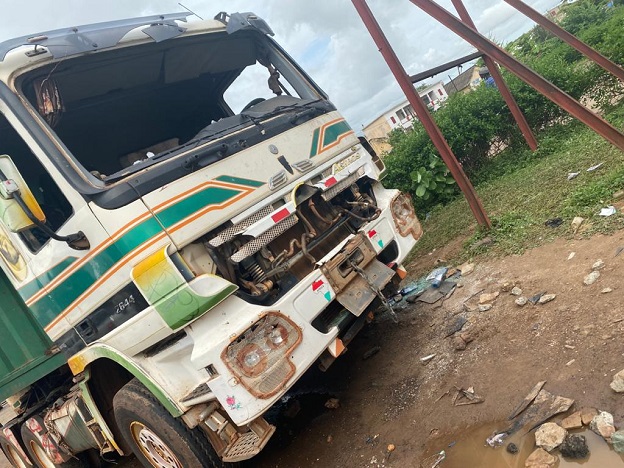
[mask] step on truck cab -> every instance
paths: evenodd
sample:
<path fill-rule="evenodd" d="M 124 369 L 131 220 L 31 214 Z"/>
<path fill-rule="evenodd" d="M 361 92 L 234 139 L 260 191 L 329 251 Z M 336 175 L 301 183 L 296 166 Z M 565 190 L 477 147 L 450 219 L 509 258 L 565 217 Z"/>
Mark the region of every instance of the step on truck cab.
<path fill-rule="evenodd" d="M 371 317 L 371 310 L 384 301 L 382 291 L 401 274 L 401 263 L 422 232 L 408 196 L 381 186 L 383 163 L 367 152 L 327 96 L 273 39 L 270 27 L 253 13 L 219 14 L 214 20 L 189 22 L 186 12 L 83 26 L 20 37 L 0 44 L 0 239 L 2 350 L 0 395 L 17 415 L 1 429 L 0 444 L 14 466 L 74 466 L 98 456 L 135 454 L 145 466 L 168 467 L 222 466 L 251 458 L 263 448 L 276 429 L 262 417 L 312 365 L 329 366 Z"/>

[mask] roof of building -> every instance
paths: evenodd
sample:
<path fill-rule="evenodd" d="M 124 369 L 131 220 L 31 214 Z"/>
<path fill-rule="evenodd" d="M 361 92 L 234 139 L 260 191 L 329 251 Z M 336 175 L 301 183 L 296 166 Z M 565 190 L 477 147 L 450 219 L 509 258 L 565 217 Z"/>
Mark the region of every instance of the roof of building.
<path fill-rule="evenodd" d="M 450 81 L 444 85 L 445 90 L 449 96 L 466 88 L 470 85 L 474 70 L 477 67 L 474 65 L 461 73 L 455 78 Z"/>

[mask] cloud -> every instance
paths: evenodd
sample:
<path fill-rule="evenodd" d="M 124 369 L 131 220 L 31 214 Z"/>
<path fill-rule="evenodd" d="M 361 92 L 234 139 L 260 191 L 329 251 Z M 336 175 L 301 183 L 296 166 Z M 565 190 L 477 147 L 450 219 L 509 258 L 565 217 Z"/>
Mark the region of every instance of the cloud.
<path fill-rule="evenodd" d="M 265 19 L 276 33 L 276 39 L 330 96 L 334 102 L 356 129 L 374 118 L 402 97 L 402 93 L 350 1 L 323 0 L 306 1 L 296 0 L 183 0 L 184 4 L 204 18 L 211 18 L 220 11 L 253 11 Z M 110 0 L 103 2 L 76 0 L 30 0 L 27 5 L 16 0 L 0 0 L 1 11 L 22 13 L 3 16 L 0 20 L 0 40 L 35 32 L 81 24 L 183 10 L 174 0 Z M 369 0 L 369 4 L 406 70 L 410 75 L 473 52 L 472 46 L 458 37 L 406 0 Z M 532 27 L 532 22 L 500 0 L 465 0 L 466 7 L 482 33 L 506 42 Z M 558 0 L 534 0 L 529 3 L 540 12 L 559 4 Z M 455 14 L 450 0 L 439 0 L 442 6 Z M 457 74 L 452 70 L 442 75 Z"/>

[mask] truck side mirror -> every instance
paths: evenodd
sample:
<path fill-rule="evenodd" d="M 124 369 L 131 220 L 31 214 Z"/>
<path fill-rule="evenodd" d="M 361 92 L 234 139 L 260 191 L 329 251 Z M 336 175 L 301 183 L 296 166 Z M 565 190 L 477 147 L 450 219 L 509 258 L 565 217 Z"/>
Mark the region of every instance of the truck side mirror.
<path fill-rule="evenodd" d="M 20 196 L 23 201 L 35 218 L 41 222 L 45 222 L 45 215 L 30 189 L 19 172 L 9 155 L 0 155 L 0 174 L 4 174 L 0 181 L 0 219 L 7 228 L 13 232 L 18 232 L 35 227 L 37 225 L 31 219 L 15 198 L 16 194 Z"/>

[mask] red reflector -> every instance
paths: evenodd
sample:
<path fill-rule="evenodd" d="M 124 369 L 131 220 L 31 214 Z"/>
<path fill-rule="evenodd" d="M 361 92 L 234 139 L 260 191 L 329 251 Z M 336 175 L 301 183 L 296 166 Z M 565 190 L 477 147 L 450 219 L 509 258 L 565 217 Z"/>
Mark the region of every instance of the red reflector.
<path fill-rule="evenodd" d="M 369 231 L 368 230 L 368 235 L 371 239 L 378 234 L 377 233 L 374 229 Z"/>
<path fill-rule="evenodd" d="M 313 282 L 312 286 L 312 290 L 315 291 L 316 291 L 323 286 L 324 283 L 322 279 L 321 281 L 320 279 L 318 280 Z"/>
<path fill-rule="evenodd" d="M 334 185 L 338 182 L 336 178 L 332 176 L 333 177 L 328 178 L 324 183 L 325 187 L 328 188 Z"/>
<path fill-rule="evenodd" d="M 276 223 L 277 223 L 288 217 L 290 214 L 289 210 L 286 208 L 284 208 L 279 211 L 271 215 L 272 220 Z"/>

